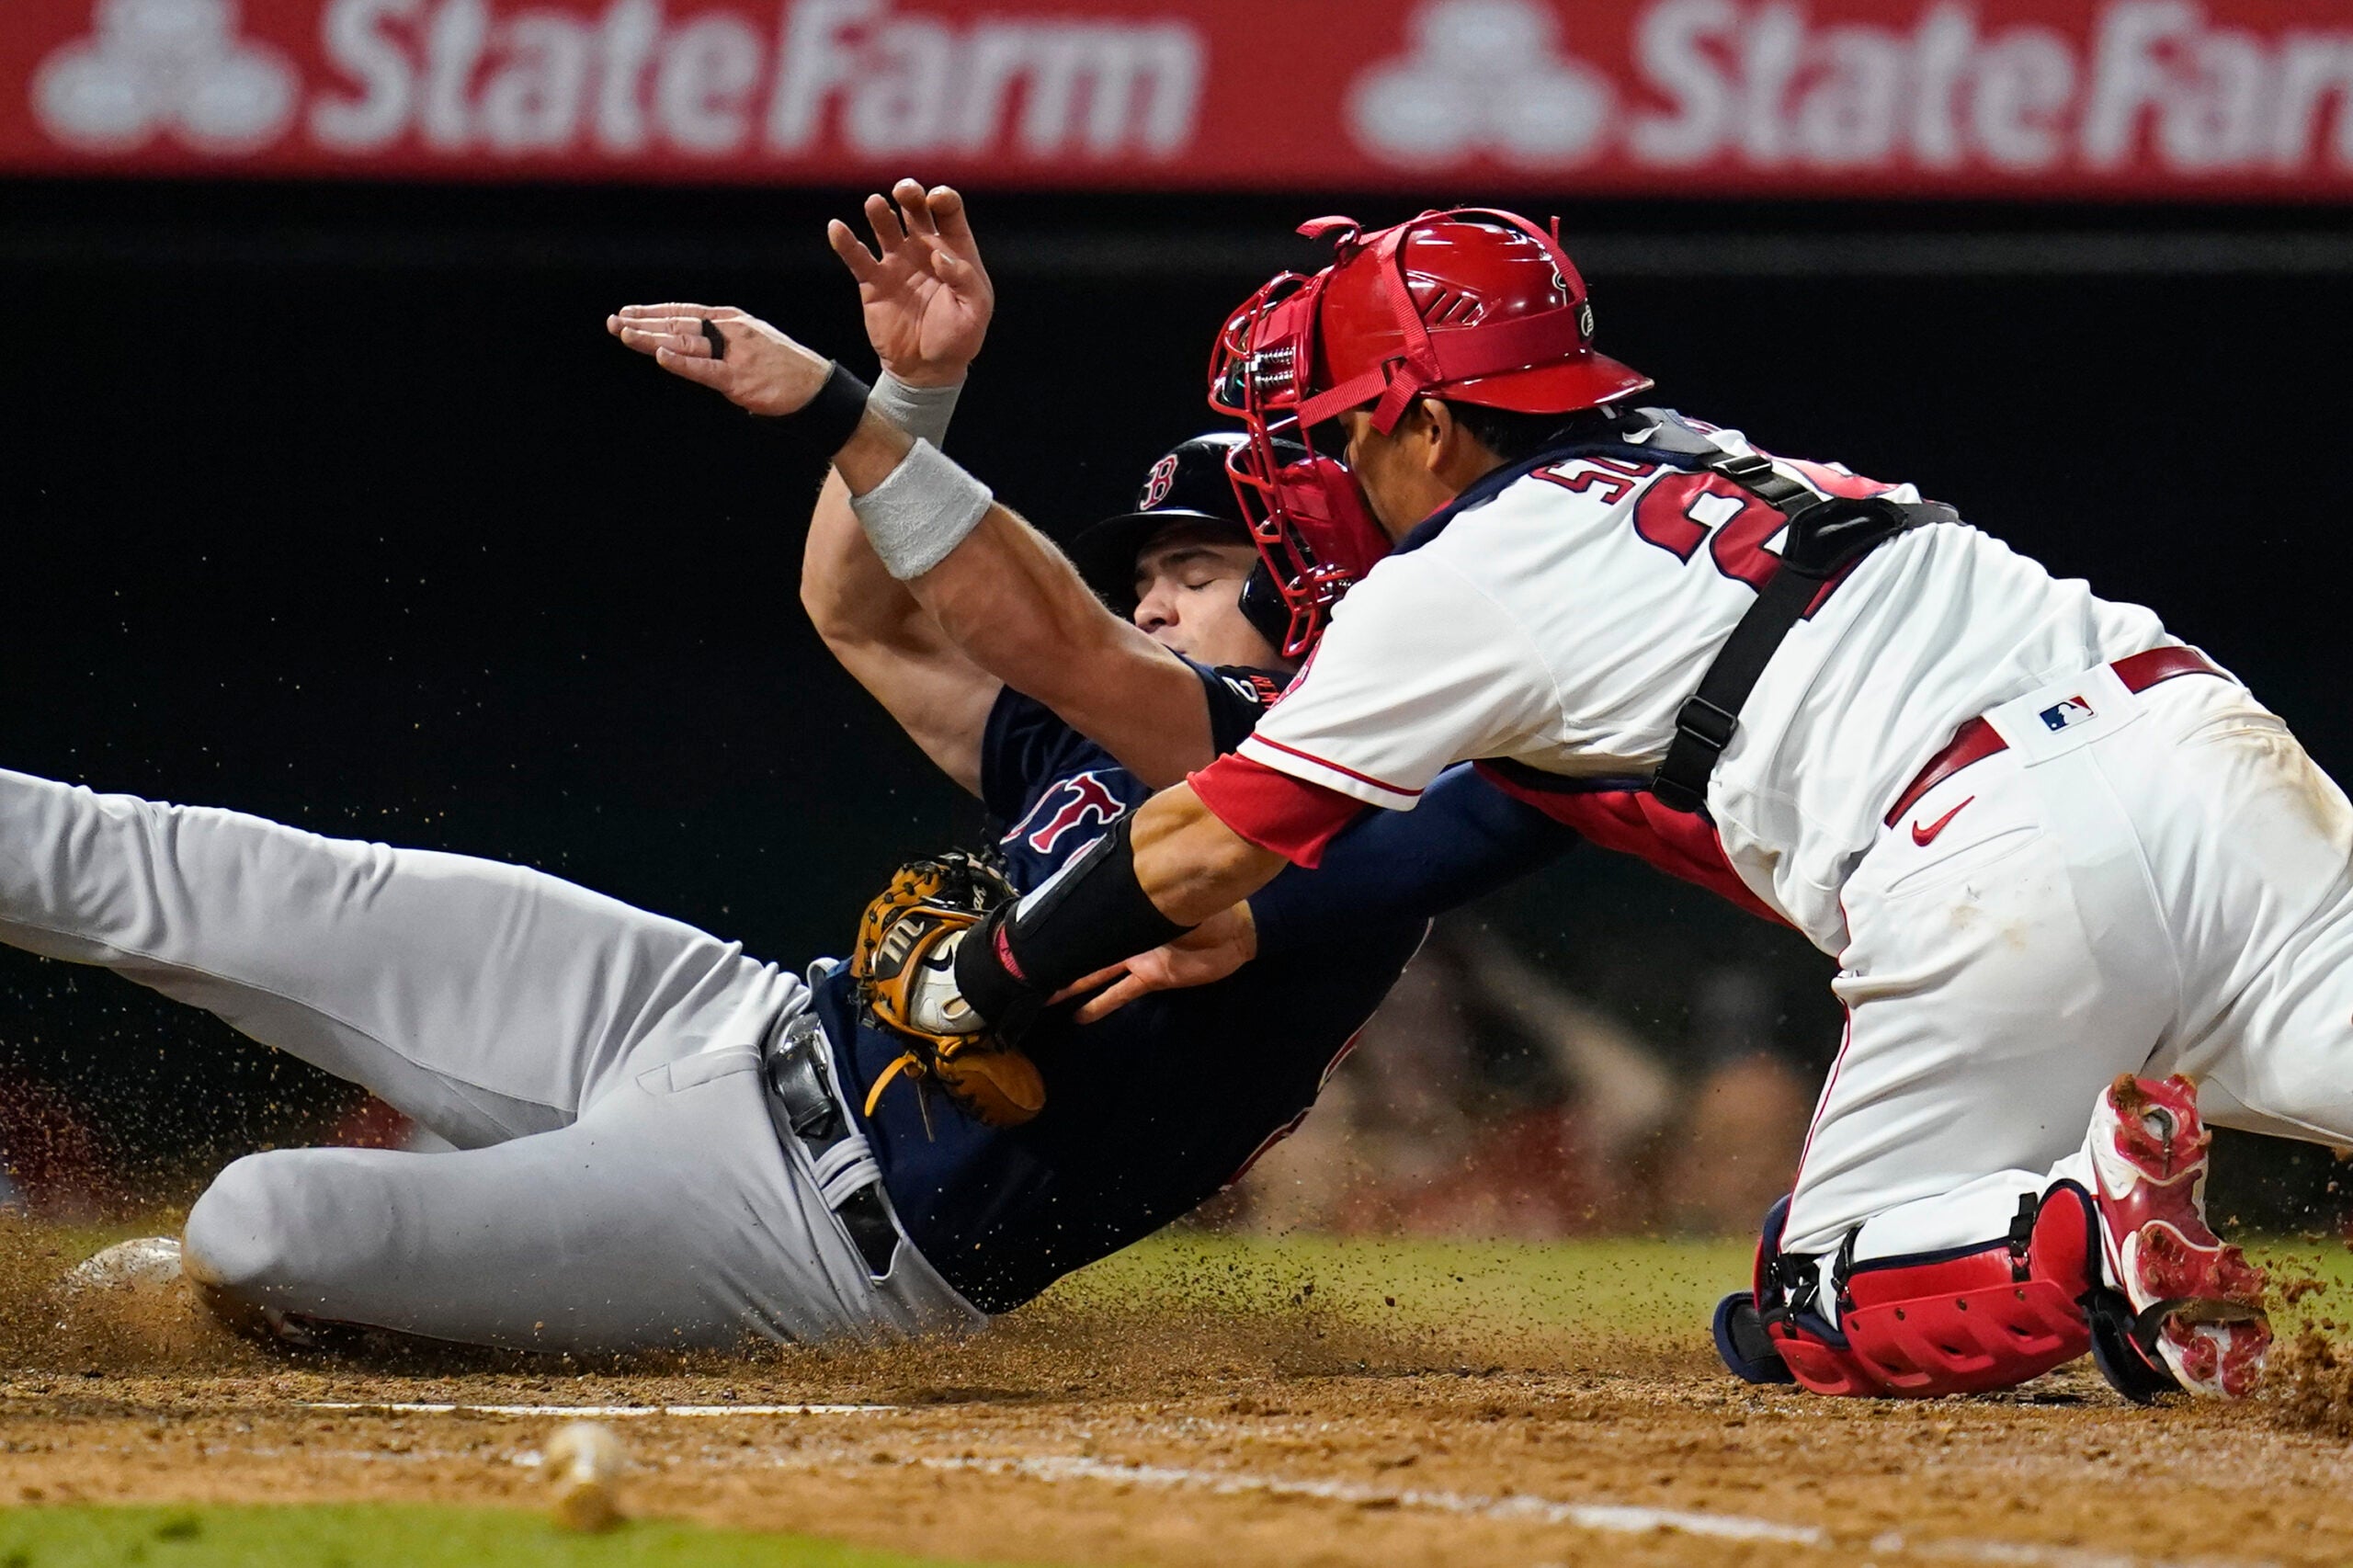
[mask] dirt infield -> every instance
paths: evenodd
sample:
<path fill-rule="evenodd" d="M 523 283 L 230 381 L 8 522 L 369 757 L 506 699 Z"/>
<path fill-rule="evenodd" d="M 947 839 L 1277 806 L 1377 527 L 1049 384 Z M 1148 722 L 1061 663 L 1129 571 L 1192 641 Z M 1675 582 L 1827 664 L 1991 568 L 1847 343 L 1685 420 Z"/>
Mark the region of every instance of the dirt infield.
<path fill-rule="evenodd" d="M 1640 1563 L 1961 1561 L 2006 1563 L 2340 1562 L 2353 1557 L 2353 1459 L 2343 1431 L 2347 1371 L 2306 1352 L 2292 1393 L 2238 1408 L 2124 1406 L 2081 1364 L 2010 1396 L 1913 1404 L 1823 1400 L 1729 1382 L 1689 1325 L 1570 1324 L 1443 1256 L 1338 1273 L 1172 1251 L 1110 1289 L 1068 1289 L 960 1347 L 779 1355 L 700 1368 L 631 1369 L 446 1362 L 398 1370 L 271 1358 L 168 1311 L 63 1312 L 19 1290 L 0 1386 L 0 1502 L 391 1500 L 536 1504 L 536 1450 L 563 1408 L 674 1406 L 669 1414 L 607 1414 L 634 1452 L 633 1509 L 745 1528 L 801 1531 L 964 1560 L 1194 1565 L 1554 1562 L 1600 1557 Z M 1628 1254 L 1548 1254 L 1557 1270 L 1633 1268 Z M 1449 1308 L 1456 1290 L 1507 1307 L 1495 1318 Z M 1378 1280 L 1432 1298 L 1407 1314 Z M 19 1279 L 56 1263 L 20 1245 Z"/>

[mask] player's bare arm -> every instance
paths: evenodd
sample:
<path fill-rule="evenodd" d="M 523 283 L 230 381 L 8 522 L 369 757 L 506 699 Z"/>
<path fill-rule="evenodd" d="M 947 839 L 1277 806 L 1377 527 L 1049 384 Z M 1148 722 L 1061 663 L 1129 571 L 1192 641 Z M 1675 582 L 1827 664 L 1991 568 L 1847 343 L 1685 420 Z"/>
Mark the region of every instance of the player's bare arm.
<path fill-rule="evenodd" d="M 892 578 L 874 554 L 848 507 L 848 493 L 838 475 L 828 474 L 802 551 L 801 601 L 816 631 L 842 667 L 884 707 L 927 757 L 970 793 L 980 791 L 982 733 L 1005 682 L 972 661 L 904 585 Z"/>
<path fill-rule="evenodd" d="M 990 517 L 921 584 L 920 594 L 955 595 L 969 609 L 970 624 L 991 641 L 989 653 L 956 637 L 994 676 L 1044 702 L 1152 784 L 1170 782 L 1213 755 L 1197 689 L 1101 608 L 1054 548 L 1008 512 Z M 830 222 L 827 241 L 857 281 L 870 342 L 889 376 L 912 388 L 948 388 L 961 385 L 985 336 L 995 298 L 961 196 L 949 186 L 926 187 L 910 177 L 863 203 L 873 247 L 870 249 L 844 222 Z M 847 489 L 830 483 L 820 500 L 819 524 L 855 527 Z M 1038 614 L 1027 641 L 1017 641 L 1023 628 L 1003 626 L 1005 606 L 1026 606 Z"/>
<path fill-rule="evenodd" d="M 926 420 L 901 419 L 902 426 L 939 445 L 957 394 L 983 345 L 994 311 L 994 292 L 957 191 L 904 178 L 888 197 L 870 195 L 864 207 L 881 255 L 869 251 L 840 221 L 828 225 L 828 241 L 858 279 L 865 328 L 886 377 L 883 390 L 905 400 Z M 949 772 L 970 786 L 977 782 L 977 739 L 1003 683 L 972 663 L 879 559 L 862 532 L 839 474 L 829 472 L 813 514 L 803 562 L 802 602 L 831 649 Z"/>
<path fill-rule="evenodd" d="M 812 544 L 819 582 L 804 581 L 804 600 L 852 672 L 881 698 L 951 774 L 971 784 L 969 754 L 995 688 L 972 680 L 906 619 L 896 594 L 909 591 L 977 670 L 1035 697 L 1151 784 L 1166 785 L 1210 760 L 1214 749 L 1196 676 L 1150 637 L 1107 611 L 1054 546 L 1008 509 L 995 506 L 934 565 L 869 598 L 873 574 L 839 531 L 847 520 L 822 497 Z M 896 210 L 879 196 L 867 204 L 878 250 L 870 253 L 839 223 L 829 237 L 858 279 L 870 335 L 892 373 L 918 385 L 953 385 L 986 325 L 984 278 L 955 193 L 901 182 Z M 753 413 L 780 417 L 803 408 L 830 365 L 742 312 L 661 305 L 626 309 L 608 324 L 624 341 L 687 379 L 702 381 Z M 900 470 L 914 444 L 876 415 L 834 459 L 845 496 L 867 496 Z M 712 358 L 705 322 L 730 346 L 726 358 Z M 768 361 L 792 358 L 791 370 Z"/>
<path fill-rule="evenodd" d="M 1009 509 L 992 501 L 977 524 L 935 565 L 904 580 L 905 587 L 978 667 L 1043 702 L 1148 782 L 1165 784 L 1208 762 L 1214 753 L 1197 676 L 1150 637 L 1106 611 L 1052 543 Z M 630 307 L 608 324 L 627 346 L 653 356 L 665 369 L 715 390 L 755 415 L 780 418 L 801 413 L 824 384 L 833 364 L 766 324 L 731 308 Z M 832 460 L 850 497 L 868 497 L 899 472 L 916 444 L 878 412 L 870 411 Z M 728 347 L 725 358 L 713 357 L 705 322 Z"/>
<path fill-rule="evenodd" d="M 887 709 L 931 760 L 970 792 L 980 790 L 982 738 L 1004 683 L 972 661 L 876 555 L 851 509 L 849 493 L 837 472 L 829 472 L 813 511 L 803 553 L 801 599 L 813 625 L 843 667 Z M 829 224 L 828 240 L 858 280 L 864 324 L 886 377 L 883 386 L 931 420 L 928 437 L 938 445 L 971 365 L 983 347 L 994 311 L 994 293 L 958 194 L 945 186 L 927 190 L 911 178 L 865 203 L 881 256 L 868 252 L 842 222 Z"/>
<path fill-rule="evenodd" d="M 970 659 L 904 585 L 889 575 L 861 533 L 838 474 L 828 474 L 804 549 L 801 596 L 813 624 L 838 661 L 886 710 L 933 762 L 968 790 L 978 789 L 979 737 L 1003 682 Z M 729 308 L 678 302 L 627 308 L 608 319 L 608 331 L 686 379 L 699 379 L 680 367 L 730 371 L 721 391 L 747 410 L 801 407 L 824 381 L 808 374 L 813 367 L 830 367 L 763 324 Z M 745 347 L 727 361 L 710 359 L 709 332 L 722 331 L 744 333 Z"/>
<path fill-rule="evenodd" d="M 1212 813 L 1188 784 L 1178 784 L 1157 794 L 1137 812 L 1133 831 L 1133 867 L 1137 885 L 1154 908 L 1174 925 L 1194 928 L 1260 890 L 1289 863 L 1282 855 L 1249 843 Z"/>

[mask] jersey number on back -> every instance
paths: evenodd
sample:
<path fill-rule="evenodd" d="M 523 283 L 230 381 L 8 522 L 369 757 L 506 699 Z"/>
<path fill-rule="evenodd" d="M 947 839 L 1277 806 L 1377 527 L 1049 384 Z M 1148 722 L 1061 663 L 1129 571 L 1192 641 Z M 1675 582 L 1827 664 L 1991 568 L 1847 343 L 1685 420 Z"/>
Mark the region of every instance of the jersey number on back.
<path fill-rule="evenodd" d="M 1635 504 L 1632 524 L 1639 536 L 1688 563 L 1704 541 L 1716 568 L 1723 574 L 1760 591 L 1778 568 L 1779 557 L 1765 547 L 1787 527 L 1785 515 L 1719 473 L 1675 471 L 1648 485 Z M 1583 494 L 1600 488 L 1602 504 L 1613 506 L 1661 470 L 1658 465 L 1632 463 L 1602 458 L 1583 458 L 1557 469 L 1538 471 L 1535 476 Z M 1884 494 L 1893 487 L 1813 463 L 1784 460 L 1816 489 L 1836 497 L 1861 498 Z"/>

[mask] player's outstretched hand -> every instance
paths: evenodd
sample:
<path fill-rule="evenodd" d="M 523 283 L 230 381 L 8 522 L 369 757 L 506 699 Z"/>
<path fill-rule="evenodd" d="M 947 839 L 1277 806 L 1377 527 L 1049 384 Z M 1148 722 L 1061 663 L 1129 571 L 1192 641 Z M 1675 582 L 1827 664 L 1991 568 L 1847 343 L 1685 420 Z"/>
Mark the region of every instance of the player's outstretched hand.
<path fill-rule="evenodd" d="M 909 177 L 895 184 L 890 197 L 869 196 L 863 209 L 876 244 L 872 252 L 838 219 L 828 224 L 828 242 L 858 281 L 869 338 L 883 367 L 900 381 L 915 386 L 944 386 L 960 382 L 982 347 L 994 310 L 994 289 L 983 267 L 961 195 L 947 185 L 929 188 Z"/>
<path fill-rule="evenodd" d="M 630 347 L 654 358 L 669 373 L 713 389 L 752 414 L 777 416 L 797 413 L 813 398 L 831 370 L 831 362 L 761 321 L 733 308 L 667 303 L 627 306 L 607 319 L 608 330 Z"/>
<path fill-rule="evenodd" d="M 1256 932 L 1246 903 L 1236 903 L 1168 944 L 1086 977 L 1068 987 L 1051 1000 L 1059 1002 L 1108 984 L 1108 988 L 1092 998 L 1075 1013 L 1076 1022 L 1092 1023 L 1154 991 L 1193 987 L 1212 983 L 1233 973 L 1256 955 Z"/>

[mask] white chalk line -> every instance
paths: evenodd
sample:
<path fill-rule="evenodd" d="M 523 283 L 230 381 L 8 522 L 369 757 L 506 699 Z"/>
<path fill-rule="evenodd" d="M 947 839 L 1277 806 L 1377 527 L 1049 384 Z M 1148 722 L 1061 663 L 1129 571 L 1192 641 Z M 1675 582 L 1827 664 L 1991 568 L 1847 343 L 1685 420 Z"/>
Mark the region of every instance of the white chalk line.
<path fill-rule="evenodd" d="M 1868 1550 L 1880 1554 L 1903 1554 L 1929 1559 L 2029 1565 L 2032 1568 L 2279 1568 L 2272 1560 L 2222 1559 L 2213 1557 L 2144 1559 L 2124 1554 L 2063 1546 L 1975 1540 L 1966 1539 L 1914 1540 L 1894 1530 L 1871 1539 Z"/>
<path fill-rule="evenodd" d="M 1339 1480 L 1305 1480 L 1238 1471 L 1123 1463 L 1075 1455 L 1014 1458 L 914 1457 L 895 1462 L 926 1469 L 1016 1475 L 1048 1482 L 1086 1481 L 1230 1495 L 1255 1494 L 1419 1509 L 1511 1522 L 1566 1525 L 1606 1533 L 1638 1534 L 1665 1529 L 1710 1538 L 1824 1547 L 1833 1543 L 1824 1528 L 1746 1516 L 1597 1502 L 1570 1502 L 1523 1494 L 1500 1497 L 1433 1489 L 1393 1489 Z M 2030 1568 L 2275 1568 L 2271 1563 L 2241 1559 L 2151 1559 L 2061 1545 L 1957 1538 L 1915 1540 L 1890 1530 L 1869 1541 L 1871 1553 Z M 910 1407 L 891 1404 L 821 1403 L 707 1405 L 548 1405 L 300 1401 L 299 1408 L 324 1412 L 587 1418 L 817 1415 L 893 1412 Z M 540 1457 L 527 1450 L 515 1462 L 529 1466 Z"/>
<path fill-rule="evenodd" d="M 1835 1543 L 1824 1528 L 1745 1516 L 1597 1502 L 1569 1502 L 1523 1494 L 1500 1497 L 1443 1490 L 1392 1489 L 1338 1480 L 1302 1480 L 1237 1471 L 1126 1464 L 1076 1456 L 1037 1456 L 1018 1459 L 915 1458 L 902 1462 L 928 1469 L 1013 1474 L 1051 1482 L 1079 1480 L 1230 1494 L 1250 1494 L 1430 1510 L 1497 1520 L 1569 1525 L 1608 1533 L 1640 1534 L 1663 1529 L 1711 1538 L 1827 1548 Z M 1965 1539 L 1913 1540 L 1887 1531 L 1870 1541 L 1872 1553 L 2040 1568 L 2277 1568 L 2272 1564 L 2223 1559 L 2154 1560 L 2056 1545 Z"/>
<path fill-rule="evenodd" d="M 1608 1504 L 1560 1502 L 1527 1495 L 1495 1497 L 1437 1490 L 1384 1488 L 1339 1480 L 1302 1480 L 1238 1472 L 1120 1463 L 1074 1456 L 1040 1456 L 1016 1459 L 921 1458 L 910 1461 L 926 1468 L 1008 1473 L 1046 1481 L 1084 1480 L 1173 1489 L 1204 1490 L 1218 1494 L 1258 1494 L 1369 1505 L 1422 1508 L 1499 1519 L 1563 1524 L 1620 1533 L 1642 1533 L 1662 1528 L 1719 1538 L 1821 1545 L 1828 1540 L 1821 1528 L 1739 1516 Z"/>
<path fill-rule="evenodd" d="M 1252 1494 L 1419 1508 L 1509 1520 L 1529 1520 L 1626 1533 L 1668 1528 L 1708 1537 L 1820 1545 L 1827 1539 L 1820 1528 L 1743 1517 L 1609 1504 L 1557 1502 L 1529 1496 L 1497 1498 L 1444 1491 L 1387 1489 L 1342 1481 L 1301 1480 L 1162 1466 L 1132 1466 L 1074 1456 L 1037 1456 L 1023 1458 L 916 1458 L 900 1461 L 929 1469 L 1019 1475 L 1046 1481 L 1089 1480 L 1174 1489 L 1201 1489 L 1222 1494 Z M 305 1401 L 298 1407 L 318 1412 L 588 1418 L 610 1417 L 828 1415 L 892 1411 L 905 1407 L 877 1404 L 663 1405 L 596 1406 Z M 537 1450 L 525 1450 L 513 1461 L 529 1468 L 541 1460 Z"/>
<path fill-rule="evenodd" d="M 297 1401 L 297 1408 L 322 1412 L 485 1415 L 516 1417 L 625 1418 L 658 1416 L 699 1417 L 845 1415 L 892 1411 L 904 1407 L 891 1404 L 813 1403 L 696 1405 L 608 1405 L 453 1403 L 369 1401 L 363 1402 Z"/>

